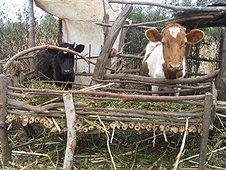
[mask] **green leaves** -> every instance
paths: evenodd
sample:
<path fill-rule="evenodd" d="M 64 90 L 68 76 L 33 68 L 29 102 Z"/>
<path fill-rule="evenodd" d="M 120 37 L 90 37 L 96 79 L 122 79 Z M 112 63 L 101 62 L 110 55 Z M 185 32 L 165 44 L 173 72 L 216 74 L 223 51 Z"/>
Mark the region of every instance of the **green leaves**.
<path fill-rule="evenodd" d="M 147 22 L 156 21 L 162 20 L 167 18 L 170 17 L 171 13 L 166 9 L 156 7 L 136 6 L 133 10 L 129 16 L 129 19 L 132 20 L 132 24 Z M 144 34 L 147 27 L 143 28 L 144 27 L 130 27 L 127 32 L 125 40 L 126 47 L 125 45 L 124 51 L 127 53 L 133 54 L 135 53 L 139 53 L 145 48 L 148 41 L 145 36 Z M 165 24 L 154 24 L 156 25 L 151 25 L 154 26 L 162 26 Z"/>

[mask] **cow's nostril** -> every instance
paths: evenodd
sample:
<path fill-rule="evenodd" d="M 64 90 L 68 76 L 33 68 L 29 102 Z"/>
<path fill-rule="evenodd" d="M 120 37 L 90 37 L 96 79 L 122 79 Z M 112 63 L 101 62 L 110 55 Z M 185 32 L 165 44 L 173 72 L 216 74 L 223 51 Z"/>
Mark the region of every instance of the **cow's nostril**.
<path fill-rule="evenodd" d="M 173 63 L 169 63 L 170 70 L 171 69 L 176 71 L 184 69 L 183 68 L 182 64 L 178 64 L 177 62 L 177 64 Z"/>
<path fill-rule="evenodd" d="M 180 64 L 170 64 L 170 67 L 173 68 L 179 68 L 180 66 Z"/>
<path fill-rule="evenodd" d="M 63 74 L 66 74 L 67 75 L 71 73 L 71 71 L 69 70 L 63 70 Z"/>

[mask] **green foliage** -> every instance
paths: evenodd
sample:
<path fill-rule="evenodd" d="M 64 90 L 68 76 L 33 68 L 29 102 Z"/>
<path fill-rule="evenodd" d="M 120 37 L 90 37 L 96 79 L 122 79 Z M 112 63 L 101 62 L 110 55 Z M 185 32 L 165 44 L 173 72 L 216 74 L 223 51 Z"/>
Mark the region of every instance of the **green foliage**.
<path fill-rule="evenodd" d="M 57 42 L 58 24 L 57 18 L 56 18 L 51 15 L 46 13 L 41 21 L 41 22 L 36 24 L 36 28 L 35 32 L 36 36 L 36 44 L 50 44 L 55 45 Z"/>
<path fill-rule="evenodd" d="M 191 6 L 191 1 L 189 0 L 183 0 L 182 5 L 185 6 Z"/>
<path fill-rule="evenodd" d="M 205 6 L 206 2 L 205 0 L 197 0 L 197 6 Z"/>
<path fill-rule="evenodd" d="M 46 83 L 45 83 L 41 81 L 31 80 L 27 86 L 25 86 L 31 89 L 38 89 L 55 90 L 60 90 L 62 89 L 54 84 Z M 29 104 L 33 105 L 34 106 L 43 105 L 49 103 L 55 102 L 60 99 L 57 98 L 48 96 L 38 96 L 40 97 L 30 98 L 32 99 L 26 98 L 28 99 L 22 99 L 25 100 L 29 100 Z"/>
<path fill-rule="evenodd" d="M 28 35 L 29 37 L 28 14 L 28 10 L 26 6 L 22 9 L 22 10 L 14 12 L 16 16 L 12 18 L 9 18 L 9 15 L 4 11 L 8 11 L 11 9 L 7 9 L 4 5 L 0 7 L 0 60 L 11 57 L 17 53 L 28 48 L 29 46 L 29 42 Z M 36 45 L 51 44 L 55 45 L 57 42 L 57 35 L 58 30 L 57 19 L 51 15 L 49 14 L 45 14 L 41 20 L 40 22 L 36 21 L 35 33 L 36 35 L 35 37 Z"/>
<path fill-rule="evenodd" d="M 0 45 L 0 53 L 1 59 L 11 56 L 17 53 L 23 49 L 26 49 L 28 46 L 28 25 L 26 22 L 20 21 L 22 22 L 16 22 L 8 21 L 4 24 L 4 26 L 2 22 L 0 29 L 0 35 L 1 33 L 0 40 L 1 44 Z"/>
<path fill-rule="evenodd" d="M 89 99 L 85 99 L 85 97 L 81 95 L 77 95 L 77 97 L 73 99 L 77 102 L 83 102 L 87 104 L 89 108 L 120 108 L 136 110 L 158 111 L 173 112 L 177 111 L 179 112 L 184 111 L 188 111 L 190 110 L 199 108 L 199 106 L 186 104 L 182 104 L 174 102 L 134 102 L 126 102 L 122 104 L 116 101 L 110 101 L 112 102 L 106 101 L 96 101 Z"/>
<path fill-rule="evenodd" d="M 60 90 L 60 88 L 54 84 L 46 83 L 45 83 L 41 81 L 34 80 L 30 80 L 28 84 L 27 85 L 28 88 L 35 89 L 43 89 L 56 90 Z"/>
<path fill-rule="evenodd" d="M 210 41 L 218 42 L 220 39 L 221 28 L 217 27 L 211 27 L 203 29 L 204 33 L 205 31 L 206 38 L 209 42 Z"/>
<path fill-rule="evenodd" d="M 153 7 L 149 7 L 137 6 L 136 8 L 135 6 L 129 17 L 129 19 L 133 21 L 131 22 L 134 24 L 138 23 L 156 21 L 165 19 L 169 17 L 169 11 L 165 9 L 161 8 Z M 130 27 L 128 30 L 125 40 L 126 45 L 124 51 L 127 53 L 132 53 L 130 54 L 136 53 L 140 53 L 145 47 L 148 41 L 144 35 L 145 31 L 148 28 L 138 27 Z M 163 24 L 157 24 L 153 25 L 158 27 L 160 26 L 163 26 Z"/>

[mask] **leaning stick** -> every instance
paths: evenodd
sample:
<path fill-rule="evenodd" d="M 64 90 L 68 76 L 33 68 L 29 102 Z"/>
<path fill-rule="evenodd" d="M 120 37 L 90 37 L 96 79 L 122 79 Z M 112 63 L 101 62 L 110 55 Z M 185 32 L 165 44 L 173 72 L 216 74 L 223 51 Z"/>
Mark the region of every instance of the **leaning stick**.
<path fill-rule="evenodd" d="M 190 160 L 194 158 L 199 157 L 199 154 L 197 154 L 192 156 L 191 156 L 181 160 L 178 162 L 180 163 Z M 223 147 L 212 151 L 211 151 L 206 154 L 209 155 L 210 155 L 210 154 L 218 152 L 226 149 L 226 146 Z"/>
<path fill-rule="evenodd" d="M 54 118 L 55 117 L 50 117 L 52 118 L 52 122 L 53 122 L 55 126 L 59 133 L 60 131 L 61 133 L 61 130 L 59 126 Z"/>
<path fill-rule="evenodd" d="M 73 101 L 73 97 L 71 93 L 65 93 L 61 96 L 63 96 L 64 105 L 66 117 L 67 125 L 67 130 L 68 128 L 67 135 L 67 141 L 65 155 L 63 166 L 63 170 L 70 169 L 72 168 L 73 162 L 73 157 L 76 145 L 76 131 L 74 127 L 74 123 L 76 119 L 75 109 L 74 106 Z"/>
<path fill-rule="evenodd" d="M 117 169 L 115 164 L 114 159 L 112 155 L 109 142 L 110 140 L 108 133 L 108 131 L 106 129 L 105 125 L 100 118 L 98 114 L 97 117 L 103 127 L 102 129 L 104 130 L 107 137 L 107 145 L 108 151 L 111 159 L 112 165 L 113 163 L 114 170 L 116 170 Z"/>
<path fill-rule="evenodd" d="M 113 141 L 114 136 L 115 132 L 115 130 L 117 122 L 114 122 L 114 125 L 112 129 L 114 129 L 112 131 L 111 140 L 110 138 L 110 143 L 114 142 Z"/>
<path fill-rule="evenodd" d="M 188 130 L 188 117 L 186 120 L 186 127 L 185 125 L 186 128 L 185 129 L 183 138 L 181 147 L 179 153 L 178 153 L 176 162 L 175 162 L 173 170 L 176 170 L 178 167 L 179 161 L 181 156 L 184 149 L 186 138 Z"/>
<path fill-rule="evenodd" d="M 157 128 L 155 124 L 153 126 L 153 135 L 154 137 L 152 143 L 153 143 L 153 147 L 155 147 L 156 136 L 156 132 Z"/>

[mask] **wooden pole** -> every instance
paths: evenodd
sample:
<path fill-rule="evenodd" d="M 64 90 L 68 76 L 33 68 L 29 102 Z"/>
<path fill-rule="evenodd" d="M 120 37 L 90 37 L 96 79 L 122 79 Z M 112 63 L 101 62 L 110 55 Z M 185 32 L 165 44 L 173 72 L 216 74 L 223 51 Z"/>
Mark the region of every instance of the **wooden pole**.
<path fill-rule="evenodd" d="M 29 1 L 28 5 L 29 13 L 29 47 L 34 47 L 35 45 L 35 20 L 34 13 L 33 0 L 29 0 L 28 3 Z"/>
<path fill-rule="evenodd" d="M 35 22 L 34 11 L 34 7 L 33 0 L 28 0 L 29 17 L 29 48 L 34 47 L 35 45 Z M 30 64 L 30 70 L 33 71 L 34 69 L 34 58 L 30 58 L 29 60 Z M 34 55 L 34 53 L 30 54 L 33 55 Z"/>
<path fill-rule="evenodd" d="M 0 75 L 0 139 L 2 152 L 2 156 L 1 161 L 4 163 L 2 164 L 7 164 L 11 159 L 11 148 L 9 144 L 8 137 L 7 129 L 6 126 L 5 122 L 7 114 L 6 109 L 6 95 L 7 87 L 6 76 L 2 75 Z"/>
<path fill-rule="evenodd" d="M 206 159 L 207 146 L 209 134 L 209 130 L 211 117 L 211 113 L 213 101 L 213 95 L 210 93 L 206 93 L 205 100 L 204 112 L 203 116 L 202 125 L 202 130 L 201 143 L 200 147 L 199 164 L 198 169 L 200 170 L 204 170 L 204 167 Z"/>
<path fill-rule="evenodd" d="M 105 24 L 109 24 L 109 14 L 107 14 L 106 9 L 106 7 L 105 0 L 103 0 L 103 7 L 104 11 L 103 22 Z M 107 27 L 103 27 L 104 33 L 104 44 L 108 36 L 109 32 L 109 28 Z M 110 67 L 111 65 L 111 59 L 109 56 L 108 59 L 106 63 L 106 66 Z"/>
<path fill-rule="evenodd" d="M 91 85 L 99 84 L 95 81 L 95 79 L 103 79 L 104 73 L 105 73 L 105 69 L 109 55 L 111 51 L 113 45 L 117 37 L 119 32 L 128 16 L 132 10 L 132 6 L 130 5 L 126 5 L 122 11 L 117 18 L 112 27 L 111 30 L 110 30 L 104 45 L 97 60 L 97 62 L 94 70 L 93 77 L 94 80 L 91 81 Z"/>
<path fill-rule="evenodd" d="M 74 123 L 76 120 L 76 116 L 75 111 L 72 94 L 68 92 L 68 93 L 63 94 L 64 106 L 66 115 L 67 127 L 67 142 L 65 155 L 63 167 L 63 170 L 68 170 L 72 169 L 73 159 L 73 157 L 76 145 L 76 132 L 74 127 Z"/>
<path fill-rule="evenodd" d="M 62 19 L 58 19 L 58 43 L 59 45 L 62 44 L 62 33 L 63 35 L 62 30 Z"/>
<path fill-rule="evenodd" d="M 221 40 L 219 52 L 219 57 L 221 61 L 220 64 L 220 71 L 216 79 L 216 85 L 218 92 L 218 94 L 217 99 L 222 101 L 226 101 L 226 37 L 222 35 L 222 38 L 220 38 L 224 40 Z"/>

